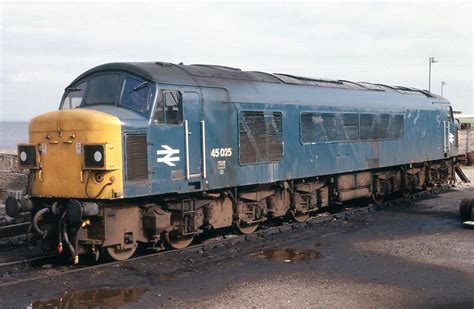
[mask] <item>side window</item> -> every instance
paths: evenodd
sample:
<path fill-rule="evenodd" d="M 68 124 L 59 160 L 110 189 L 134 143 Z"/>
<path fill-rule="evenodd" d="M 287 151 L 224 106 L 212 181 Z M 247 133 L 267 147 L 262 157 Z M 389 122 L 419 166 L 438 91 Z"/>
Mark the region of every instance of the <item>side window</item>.
<path fill-rule="evenodd" d="M 182 95 L 179 91 L 171 90 L 162 90 L 160 94 L 160 98 L 157 103 L 154 116 L 154 124 L 181 124 L 183 120 Z"/>
<path fill-rule="evenodd" d="M 68 109 L 72 109 L 76 108 L 80 106 L 87 87 L 87 82 L 85 81 L 66 89 L 67 94 L 64 99 L 62 103 L 61 108 L 63 110 Z"/>
<path fill-rule="evenodd" d="M 359 118 L 358 114 L 352 113 L 317 113 L 303 112 L 300 117 L 300 141 L 304 144 L 312 144 L 329 142 L 353 140 L 359 140 Z"/>
<path fill-rule="evenodd" d="M 454 122 L 454 116 L 452 106 L 449 106 L 448 119 L 452 122 Z"/>
<path fill-rule="evenodd" d="M 404 134 L 404 119 L 403 115 L 399 114 L 360 114 L 360 139 L 363 140 L 390 139 L 398 139 L 403 138 Z"/>
<path fill-rule="evenodd" d="M 404 137 L 404 116 L 401 114 L 372 114 L 364 113 L 360 114 L 352 113 L 326 113 L 302 112 L 300 118 L 300 141 L 304 144 L 313 144 L 329 142 L 358 141 L 384 139 L 399 139 Z"/>
<path fill-rule="evenodd" d="M 372 114 L 360 114 L 360 139 L 363 140 L 374 140 L 379 138 L 379 129 L 380 121 L 378 115 Z"/>

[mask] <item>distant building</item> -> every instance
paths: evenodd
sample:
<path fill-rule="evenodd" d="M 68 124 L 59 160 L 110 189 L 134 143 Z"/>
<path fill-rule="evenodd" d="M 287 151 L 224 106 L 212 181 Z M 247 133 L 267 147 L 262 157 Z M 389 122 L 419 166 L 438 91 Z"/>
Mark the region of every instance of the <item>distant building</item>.
<path fill-rule="evenodd" d="M 454 116 L 459 122 L 461 126 L 461 130 L 471 129 L 472 127 L 474 130 L 474 114 L 455 114 Z"/>
<path fill-rule="evenodd" d="M 458 140 L 459 144 L 459 150 L 460 158 L 466 160 L 468 165 L 473 164 L 474 162 L 474 114 L 455 114 L 454 117 L 459 121 L 461 128 L 459 132 Z"/>

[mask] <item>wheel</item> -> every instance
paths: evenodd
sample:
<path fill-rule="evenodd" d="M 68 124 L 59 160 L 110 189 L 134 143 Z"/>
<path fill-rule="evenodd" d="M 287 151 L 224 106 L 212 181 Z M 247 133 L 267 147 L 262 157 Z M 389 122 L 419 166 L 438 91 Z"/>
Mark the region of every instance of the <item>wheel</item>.
<path fill-rule="evenodd" d="M 384 180 L 379 179 L 377 175 L 373 176 L 372 184 L 372 188 L 371 190 L 372 192 L 370 197 L 372 202 L 376 205 L 377 205 L 381 204 L 384 200 L 387 192 L 387 186 Z"/>
<path fill-rule="evenodd" d="M 189 246 L 192 242 L 195 236 L 195 234 L 188 236 L 176 236 L 171 233 L 167 233 L 165 237 L 166 243 L 167 245 L 173 249 L 183 249 Z"/>
<path fill-rule="evenodd" d="M 385 199 L 385 195 L 383 194 L 378 194 L 372 193 L 371 198 L 372 202 L 376 205 L 377 205 L 381 204 L 384 200 Z"/>
<path fill-rule="evenodd" d="M 461 201 L 460 206 L 460 216 L 462 221 L 468 221 L 472 219 L 472 212 L 474 204 L 474 199 L 465 198 Z"/>
<path fill-rule="evenodd" d="M 468 220 L 473 220 L 474 218 L 474 199 L 470 199 L 470 202 L 468 208 L 469 206 L 469 217 L 470 219 Z"/>
<path fill-rule="evenodd" d="M 295 210 L 290 210 L 288 213 L 290 218 L 295 221 L 298 222 L 305 222 L 309 217 L 309 213 L 302 213 Z"/>
<path fill-rule="evenodd" d="M 432 192 L 434 187 L 433 185 L 425 185 L 423 188 L 424 190 L 428 192 Z"/>
<path fill-rule="evenodd" d="M 234 227 L 239 234 L 241 234 L 245 235 L 250 234 L 257 230 L 257 229 L 259 225 L 258 223 L 248 224 L 244 223 L 241 221 L 237 222 L 234 222 Z"/>
<path fill-rule="evenodd" d="M 468 207 L 467 207 L 470 200 L 469 198 L 465 198 L 461 201 L 459 209 L 460 217 L 462 221 L 466 221 L 468 218 Z"/>
<path fill-rule="evenodd" d="M 406 187 L 407 186 L 402 186 L 402 187 L 399 192 L 400 192 L 401 196 L 406 198 L 410 196 L 411 195 L 411 191 L 410 188 Z"/>
<path fill-rule="evenodd" d="M 106 260 L 111 261 L 121 261 L 126 260 L 132 257 L 136 251 L 137 247 L 136 243 L 132 248 L 124 249 L 120 249 L 117 245 L 105 247 L 102 247 L 101 250 L 102 254 Z"/>

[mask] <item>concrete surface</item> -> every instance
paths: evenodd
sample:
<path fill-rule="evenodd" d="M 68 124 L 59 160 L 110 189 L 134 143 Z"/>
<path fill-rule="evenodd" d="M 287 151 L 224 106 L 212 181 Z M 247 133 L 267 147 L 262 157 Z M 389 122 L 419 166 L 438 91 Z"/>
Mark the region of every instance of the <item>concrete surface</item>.
<path fill-rule="evenodd" d="M 31 306 L 38 308 L 46 306 L 89 306 L 153 308 L 159 306 L 182 308 L 223 307 L 277 307 L 290 308 L 299 307 L 370 308 L 441 307 L 474 308 L 474 230 L 463 229 L 458 216 L 459 203 L 463 197 L 474 197 L 474 184 L 457 186 L 452 192 L 442 194 L 427 200 L 399 205 L 371 213 L 287 233 L 195 253 L 173 252 L 164 256 L 129 262 L 125 264 L 24 283 L 17 286 L 0 287 L 1 306 Z M 465 168 L 466 174 L 474 180 L 474 168 Z"/>

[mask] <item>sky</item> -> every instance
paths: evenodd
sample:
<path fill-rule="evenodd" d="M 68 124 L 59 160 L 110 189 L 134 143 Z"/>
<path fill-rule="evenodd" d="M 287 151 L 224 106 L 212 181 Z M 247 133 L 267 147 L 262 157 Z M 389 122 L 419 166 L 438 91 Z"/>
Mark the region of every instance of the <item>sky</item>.
<path fill-rule="evenodd" d="M 445 81 L 444 96 L 451 101 L 454 109 L 474 114 L 473 89 L 473 5 L 469 2 L 334 2 L 201 2 L 197 3 L 175 2 L 85 2 L 65 3 L 60 1 L 39 3 L 10 1 L 1 1 L 1 33 L 0 120 L 27 120 L 38 114 L 57 109 L 65 87 L 78 75 L 99 64 L 121 61 L 159 61 L 225 65 L 249 70 L 284 73 L 304 76 L 363 81 L 428 89 L 428 57 L 435 57 L 439 62 L 432 65 L 432 91 L 439 94 L 441 81 Z"/>

